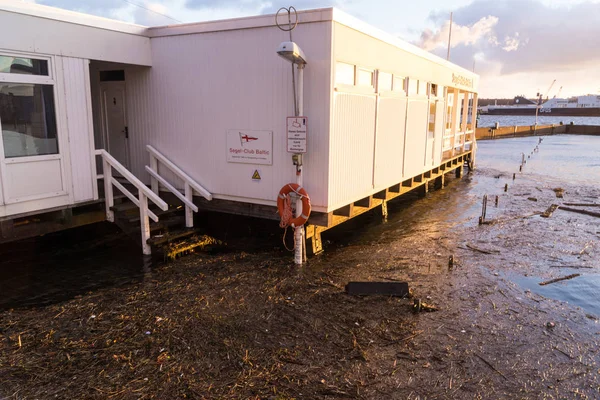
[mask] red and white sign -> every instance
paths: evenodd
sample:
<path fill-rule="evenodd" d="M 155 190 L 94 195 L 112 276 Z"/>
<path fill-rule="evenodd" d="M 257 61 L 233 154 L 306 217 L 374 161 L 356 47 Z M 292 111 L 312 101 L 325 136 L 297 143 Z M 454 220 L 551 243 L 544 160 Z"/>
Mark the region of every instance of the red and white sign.
<path fill-rule="evenodd" d="M 263 165 L 272 165 L 272 131 L 229 130 L 228 129 L 226 138 L 227 146 L 227 161 L 234 163 L 260 164 Z"/>
<path fill-rule="evenodd" d="M 307 117 L 303 116 L 299 116 L 297 117 L 287 117 L 287 151 L 291 153 L 307 153 Z"/>

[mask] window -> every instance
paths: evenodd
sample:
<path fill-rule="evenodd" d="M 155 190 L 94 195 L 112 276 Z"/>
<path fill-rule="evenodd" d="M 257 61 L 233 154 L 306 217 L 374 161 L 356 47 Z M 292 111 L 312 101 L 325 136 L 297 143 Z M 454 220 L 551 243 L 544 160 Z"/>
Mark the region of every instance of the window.
<path fill-rule="evenodd" d="M 379 71 L 378 74 L 378 92 L 392 91 L 392 89 L 393 77 L 391 73 L 383 72 Z"/>
<path fill-rule="evenodd" d="M 410 96 L 417 95 L 419 92 L 419 81 L 415 79 L 410 78 L 408 81 L 408 95 Z"/>
<path fill-rule="evenodd" d="M 337 84 L 350 85 L 354 85 L 355 81 L 355 66 L 350 64 L 339 62 L 336 63 L 335 79 L 335 83 Z"/>
<path fill-rule="evenodd" d="M 374 87 L 373 77 L 374 75 L 374 71 L 360 68 L 357 68 L 356 75 L 356 86 L 363 86 Z"/>
<path fill-rule="evenodd" d="M 406 89 L 405 84 L 406 86 L 406 79 L 403 77 L 394 75 L 393 80 L 393 91 L 398 92 L 404 92 Z"/>
<path fill-rule="evenodd" d="M 4 56 L 0 55 L 0 73 L 22 74 L 33 75 L 41 75 L 48 76 L 48 60 L 41 60 L 26 58 Z"/>
<path fill-rule="evenodd" d="M 430 96 L 435 97 L 439 96 L 438 95 L 438 87 L 437 85 L 432 83 L 431 85 L 430 83 Z"/>
<path fill-rule="evenodd" d="M 4 157 L 9 158 L 54 154 L 58 154 L 58 142 L 53 80 L 45 77 L 39 77 L 35 75 L 48 76 L 48 61 L 16 57 L 0 56 L 0 73 L 3 79 L 0 83 L 0 124 L 4 149 Z"/>

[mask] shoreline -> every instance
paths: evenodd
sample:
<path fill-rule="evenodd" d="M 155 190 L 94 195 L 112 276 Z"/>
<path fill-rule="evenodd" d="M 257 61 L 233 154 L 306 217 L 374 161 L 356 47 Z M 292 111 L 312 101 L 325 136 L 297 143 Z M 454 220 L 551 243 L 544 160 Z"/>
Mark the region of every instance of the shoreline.
<path fill-rule="evenodd" d="M 504 138 L 517 137 L 540 136 L 562 134 L 600 136 L 600 126 L 592 125 L 562 125 L 553 124 L 549 125 L 539 125 L 515 126 L 485 127 L 476 128 L 476 140 L 490 140 Z"/>

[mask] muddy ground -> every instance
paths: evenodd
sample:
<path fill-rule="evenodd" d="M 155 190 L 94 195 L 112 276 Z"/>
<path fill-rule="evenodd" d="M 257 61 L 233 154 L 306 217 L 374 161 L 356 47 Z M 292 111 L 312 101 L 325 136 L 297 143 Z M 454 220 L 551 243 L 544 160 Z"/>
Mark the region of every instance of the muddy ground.
<path fill-rule="evenodd" d="M 553 203 L 598 199 L 598 189 L 563 184 L 565 199 L 556 198 L 554 182 L 541 183 L 519 176 L 516 181 L 492 169 L 483 169 L 421 199 L 415 196 L 390 204 L 390 221 L 382 223 L 377 210 L 325 235 L 326 251 L 299 270 L 291 264 L 292 256 L 278 246 L 279 239 L 270 236 L 248 253 L 237 249 L 245 241 L 243 233 L 229 240 L 233 247 L 209 254 L 195 254 L 155 268 L 142 282 L 94 291 L 57 304 L 31 308 L 20 307 L 0 313 L 0 398 L 13 399 L 452 399 L 551 399 L 600 398 L 599 329 L 595 315 L 564 303 L 539 296 L 512 283 L 510 274 L 534 275 L 546 280 L 567 274 L 560 265 L 598 268 L 598 218 L 557 210 L 549 219 L 536 215 Z M 440 309 L 436 312 L 412 313 L 413 299 L 378 297 L 352 297 L 344 293 L 345 283 L 356 280 L 409 282 L 415 297 Z M 497 223 L 477 225 L 482 193 L 489 193 L 488 219 Z M 455 256 L 455 267 L 448 268 L 448 256 Z M 495 195 L 499 195 L 499 207 L 493 207 Z"/>

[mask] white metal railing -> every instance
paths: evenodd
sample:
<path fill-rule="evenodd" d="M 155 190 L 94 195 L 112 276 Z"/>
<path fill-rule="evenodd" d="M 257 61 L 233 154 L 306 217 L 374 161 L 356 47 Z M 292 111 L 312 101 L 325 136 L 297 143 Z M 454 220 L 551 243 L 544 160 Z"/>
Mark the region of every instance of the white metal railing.
<path fill-rule="evenodd" d="M 150 165 L 146 167 L 146 171 L 151 175 L 151 188 L 153 193 L 158 195 L 159 191 L 159 183 L 173 194 L 185 204 L 185 215 L 186 227 L 193 227 L 193 212 L 198 212 L 198 208 L 193 202 L 193 192 L 195 191 L 207 200 L 212 200 L 212 194 L 198 183 L 182 170 L 168 159 L 151 145 L 146 146 L 150 156 Z M 166 167 L 167 169 L 183 181 L 183 194 L 159 174 L 159 163 Z"/>
<path fill-rule="evenodd" d="M 158 223 L 158 216 L 148 209 L 148 198 L 165 212 L 168 208 L 167 203 L 160 198 L 156 193 L 151 190 L 128 170 L 117 160 L 104 149 L 95 150 L 96 155 L 102 157 L 103 173 L 96 178 L 104 180 L 104 190 L 106 210 L 106 217 L 108 221 L 114 222 L 114 212 L 112 208 L 114 204 L 113 186 L 117 188 L 137 206 L 140 208 L 140 217 L 142 248 L 144 254 L 151 254 L 151 250 L 150 246 L 147 242 L 150 237 L 150 225 L 149 218 Z M 139 191 L 137 197 L 133 194 L 111 175 L 113 168 Z"/>

